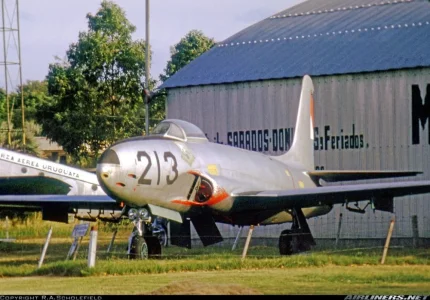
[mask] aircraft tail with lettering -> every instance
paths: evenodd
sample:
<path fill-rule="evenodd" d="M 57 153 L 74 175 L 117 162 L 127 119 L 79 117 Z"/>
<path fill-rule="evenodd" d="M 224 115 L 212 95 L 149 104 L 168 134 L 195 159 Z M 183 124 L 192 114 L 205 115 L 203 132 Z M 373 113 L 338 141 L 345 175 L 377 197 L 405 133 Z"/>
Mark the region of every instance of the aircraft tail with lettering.
<path fill-rule="evenodd" d="M 314 140 L 314 100 L 313 98 L 314 88 L 312 80 L 309 75 L 304 75 L 302 82 L 302 86 L 297 117 L 294 134 L 294 137 L 292 145 L 289 150 L 285 154 L 273 157 L 284 162 L 295 162 L 300 164 L 308 170 L 314 170 L 314 150 L 313 146 Z"/>

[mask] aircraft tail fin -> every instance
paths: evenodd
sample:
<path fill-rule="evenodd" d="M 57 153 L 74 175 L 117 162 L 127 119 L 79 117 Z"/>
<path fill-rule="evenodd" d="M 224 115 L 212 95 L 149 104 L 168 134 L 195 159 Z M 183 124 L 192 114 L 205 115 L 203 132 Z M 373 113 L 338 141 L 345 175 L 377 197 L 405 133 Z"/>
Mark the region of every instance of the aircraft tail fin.
<path fill-rule="evenodd" d="M 309 170 L 314 170 L 314 138 L 314 100 L 313 98 L 314 88 L 312 80 L 309 75 L 304 75 L 302 82 L 302 86 L 297 117 L 295 128 L 293 143 L 287 153 L 276 157 L 276 159 L 285 162 L 289 161 L 289 162 L 293 161 L 299 163 Z"/>

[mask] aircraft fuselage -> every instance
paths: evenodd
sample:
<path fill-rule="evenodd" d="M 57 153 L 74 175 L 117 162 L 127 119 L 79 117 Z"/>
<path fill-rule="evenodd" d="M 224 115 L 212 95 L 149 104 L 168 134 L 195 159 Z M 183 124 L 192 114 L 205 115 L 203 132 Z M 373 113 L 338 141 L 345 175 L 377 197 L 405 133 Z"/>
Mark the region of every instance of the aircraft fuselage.
<path fill-rule="evenodd" d="M 257 217 L 259 224 L 270 224 L 288 222 L 292 221 L 291 215 L 284 211 L 277 211 L 258 212 L 258 217 L 250 213 L 232 216 L 228 214 L 234 202 L 230 196 L 244 192 L 315 187 L 314 183 L 299 166 L 287 165 L 273 157 L 260 153 L 209 142 L 203 139 L 197 139 L 187 142 L 161 137 L 154 137 L 148 136 L 129 139 L 119 142 L 106 151 L 99 162 L 97 169 L 99 180 L 105 192 L 115 199 L 125 202 L 129 206 L 141 207 L 150 204 L 170 209 L 184 213 L 191 213 L 204 207 L 212 209 L 219 222 L 238 224 L 254 223 Z M 330 211 L 331 207 L 322 206 L 303 209 L 305 216 L 310 217 L 325 214 Z"/>

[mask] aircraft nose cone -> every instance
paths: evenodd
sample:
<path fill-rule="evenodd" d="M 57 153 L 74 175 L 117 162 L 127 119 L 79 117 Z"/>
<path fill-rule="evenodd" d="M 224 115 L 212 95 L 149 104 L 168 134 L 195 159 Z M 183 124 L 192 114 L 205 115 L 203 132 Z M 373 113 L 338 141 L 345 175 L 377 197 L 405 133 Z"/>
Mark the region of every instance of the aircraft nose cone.
<path fill-rule="evenodd" d="M 115 182 L 114 181 L 117 176 L 118 168 L 120 167 L 120 163 L 119 158 L 116 152 L 112 149 L 107 149 L 102 155 L 99 159 L 96 172 L 99 183 L 105 192 L 110 195 L 114 186 Z"/>

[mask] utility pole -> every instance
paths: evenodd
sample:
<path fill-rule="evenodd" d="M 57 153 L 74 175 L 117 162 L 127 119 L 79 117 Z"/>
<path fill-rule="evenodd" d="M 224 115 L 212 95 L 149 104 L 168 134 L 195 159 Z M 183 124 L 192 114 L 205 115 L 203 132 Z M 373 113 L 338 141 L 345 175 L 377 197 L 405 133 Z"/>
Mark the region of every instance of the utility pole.
<path fill-rule="evenodd" d="M 9 98 L 8 83 L 8 79 L 7 58 L 7 52 L 6 35 L 5 14 L 5 5 L 4 0 L 2 0 L 2 23 L 3 41 L 3 45 L 4 69 L 5 85 L 6 101 L 7 107 L 6 105 L 7 111 L 7 141 L 9 147 L 11 144 L 11 124 L 10 111 Z"/>
<path fill-rule="evenodd" d="M 145 56 L 146 60 L 145 65 L 145 77 L 146 81 L 145 88 L 147 89 L 147 93 L 145 93 L 145 126 L 145 135 L 149 135 L 149 106 L 150 88 L 149 83 L 150 85 L 150 62 L 149 29 L 149 13 L 150 5 L 149 0 L 146 0 L 146 45 Z"/>
<path fill-rule="evenodd" d="M 25 117 L 24 110 L 25 112 L 24 99 L 23 91 L 22 74 L 21 46 L 20 41 L 20 32 L 19 11 L 19 7 L 18 0 L 16 0 L 17 21 L 17 25 L 18 43 L 17 51 L 18 49 L 19 74 L 20 90 L 21 94 L 21 98 L 22 128 L 22 141 L 23 145 L 26 145 Z"/>
<path fill-rule="evenodd" d="M 24 101 L 22 77 L 21 50 L 20 40 L 19 7 L 19 0 L 1 0 L 1 17 L 2 19 L 0 31 L 2 32 L 3 54 L 0 65 L 4 67 L 4 83 L 7 111 L 7 142 L 8 146 L 11 146 L 11 133 L 14 132 L 22 131 L 22 145 L 26 144 L 25 128 Z M 19 85 L 21 96 L 22 130 L 13 130 L 11 121 L 14 108 L 14 103 L 10 104 L 9 90 L 16 90 L 17 85 Z M 12 67 L 18 67 L 17 70 Z"/>

